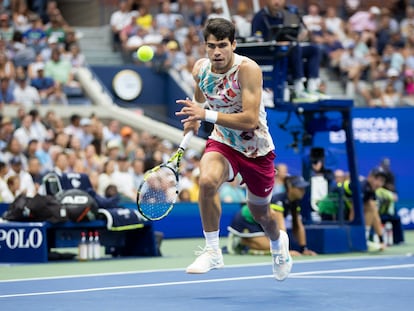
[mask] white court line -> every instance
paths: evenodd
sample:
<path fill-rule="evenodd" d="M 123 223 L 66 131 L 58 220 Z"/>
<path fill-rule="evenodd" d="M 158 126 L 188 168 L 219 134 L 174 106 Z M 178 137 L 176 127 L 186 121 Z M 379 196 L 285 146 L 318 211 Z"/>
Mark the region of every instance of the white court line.
<path fill-rule="evenodd" d="M 368 280 L 406 280 L 410 281 L 414 280 L 414 277 L 395 277 L 375 276 L 326 276 L 300 275 L 290 275 L 289 278 L 306 279 L 347 279 Z"/>
<path fill-rule="evenodd" d="M 0 295 L 0 298 L 9 298 L 33 296 L 53 295 L 62 294 L 81 293 L 103 291 L 107 291 L 123 289 L 144 288 L 169 286 L 184 285 L 192 284 L 213 283 L 233 281 L 248 280 L 256 279 L 273 278 L 273 275 L 260 275 L 258 276 L 235 277 L 229 278 L 224 278 L 205 280 L 190 281 L 168 282 L 158 283 L 142 284 L 122 286 L 100 287 L 83 289 L 69 290 L 38 292 L 24 293 Z M 342 273 L 380 270 L 385 270 L 407 268 L 414 268 L 414 264 L 407 264 L 405 265 L 394 265 L 374 267 L 369 267 L 348 269 L 323 270 L 297 273 L 293 273 L 289 276 L 292 278 L 303 278 L 308 277 L 319 278 L 323 278 L 325 277 L 318 274 Z M 381 277 L 377 276 L 373 277 L 357 276 L 351 276 L 347 277 L 343 276 L 326 276 L 325 278 L 334 278 L 343 279 L 347 278 L 364 279 L 369 279 L 406 280 L 414 280 L 414 278 L 388 277 Z"/>
<path fill-rule="evenodd" d="M 120 275 L 135 274 L 143 274 L 157 272 L 165 272 L 184 271 L 186 268 L 176 268 L 172 269 L 171 268 L 167 269 L 161 269 L 141 270 L 137 271 L 135 270 L 118 272 L 96 273 L 86 274 L 53 276 L 45 277 L 25 278 L 4 280 L 0 280 L 0 284 L 3 283 L 18 282 L 47 280 L 79 278 L 100 277 Z M 389 255 L 378 257 L 367 256 L 355 257 L 351 256 L 349 257 L 345 257 L 309 259 L 302 261 L 294 261 L 294 265 L 308 264 L 330 262 L 345 261 L 366 260 L 374 261 L 381 260 L 385 258 L 400 258 L 403 256 Z M 231 265 L 226 265 L 225 268 L 241 268 L 263 266 L 271 266 L 270 257 L 268 263 L 237 264 Z M 407 254 L 407 256 L 402 257 L 410 257 L 412 256 Z"/>

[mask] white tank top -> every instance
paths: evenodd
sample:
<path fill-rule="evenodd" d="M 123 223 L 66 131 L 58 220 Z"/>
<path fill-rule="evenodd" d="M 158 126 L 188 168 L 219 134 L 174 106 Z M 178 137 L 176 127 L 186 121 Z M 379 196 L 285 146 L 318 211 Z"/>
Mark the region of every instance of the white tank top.
<path fill-rule="evenodd" d="M 203 62 L 198 74 L 200 88 L 207 100 L 208 105 L 211 110 L 217 111 L 223 113 L 237 113 L 242 111 L 241 89 L 238 80 L 240 65 L 246 58 L 235 53 L 233 66 L 225 73 L 221 74 L 211 72 L 211 64 L 208 58 Z M 216 124 L 210 138 L 225 144 L 244 154 L 246 156 L 252 158 L 263 156 L 275 148 L 268 129 L 265 110 L 263 102 L 261 100 L 258 126 L 255 130 L 249 131 L 244 131 L 227 128 Z"/>

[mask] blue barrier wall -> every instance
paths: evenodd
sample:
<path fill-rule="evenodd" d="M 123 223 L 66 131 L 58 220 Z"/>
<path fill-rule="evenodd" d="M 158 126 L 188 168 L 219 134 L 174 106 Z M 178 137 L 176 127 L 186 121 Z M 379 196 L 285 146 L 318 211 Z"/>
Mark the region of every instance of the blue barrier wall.
<path fill-rule="evenodd" d="M 186 98 L 186 94 L 182 90 L 167 73 L 158 73 L 148 67 L 144 66 L 124 65 L 126 66 L 91 66 L 91 69 L 95 75 L 103 84 L 116 103 L 122 107 L 131 108 L 139 108 L 153 110 L 157 111 L 161 110 L 166 112 L 166 115 L 160 116 L 167 123 L 174 126 L 180 126 L 180 121 L 175 115 L 175 113 L 179 108 L 175 101 L 178 99 L 182 99 Z M 142 90 L 140 94 L 136 99 L 129 101 L 125 101 L 119 98 L 115 93 L 113 87 L 113 79 L 118 72 L 126 69 L 133 70 L 138 74 L 142 82 Z"/>

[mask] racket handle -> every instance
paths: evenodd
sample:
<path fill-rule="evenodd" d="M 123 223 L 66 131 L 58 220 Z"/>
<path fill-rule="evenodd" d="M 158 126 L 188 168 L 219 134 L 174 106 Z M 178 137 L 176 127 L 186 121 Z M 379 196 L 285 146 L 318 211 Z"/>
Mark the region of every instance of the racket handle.
<path fill-rule="evenodd" d="M 191 138 L 193 137 L 194 133 L 193 131 L 189 131 L 184 137 L 180 144 L 179 148 L 182 148 L 180 149 L 185 150 Z"/>

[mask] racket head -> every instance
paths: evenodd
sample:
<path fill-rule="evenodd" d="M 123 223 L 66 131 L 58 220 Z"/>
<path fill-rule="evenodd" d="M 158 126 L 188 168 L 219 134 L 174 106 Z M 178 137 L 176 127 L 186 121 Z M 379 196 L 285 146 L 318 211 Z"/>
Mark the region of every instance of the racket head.
<path fill-rule="evenodd" d="M 155 220 L 159 220 L 167 216 L 171 211 L 177 199 L 179 191 L 178 185 L 179 179 L 177 168 L 168 164 L 163 164 L 152 169 L 145 174 L 143 182 L 140 185 L 137 195 L 137 206 L 140 213 L 148 220 L 154 221 Z"/>

